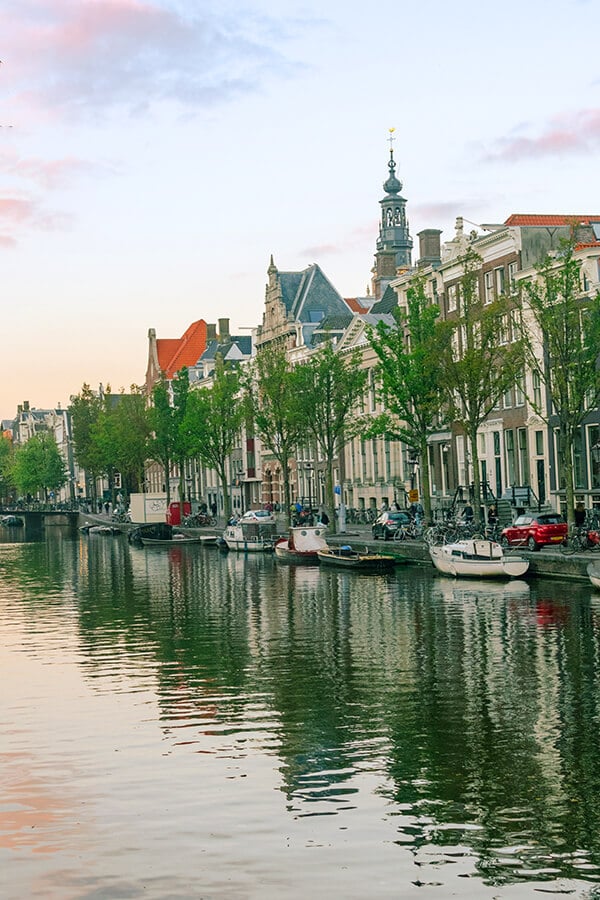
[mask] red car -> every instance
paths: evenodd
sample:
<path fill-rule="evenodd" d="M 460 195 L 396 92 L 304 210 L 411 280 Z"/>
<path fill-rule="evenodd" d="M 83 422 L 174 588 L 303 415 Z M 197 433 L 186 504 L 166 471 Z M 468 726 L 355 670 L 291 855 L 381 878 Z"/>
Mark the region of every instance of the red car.
<path fill-rule="evenodd" d="M 518 516 L 513 524 L 503 529 L 500 541 L 503 546 L 516 545 L 525 546 L 532 551 L 539 550 L 543 545 L 561 544 L 568 532 L 568 524 L 559 513 L 541 513 L 536 515 L 529 514 Z"/>

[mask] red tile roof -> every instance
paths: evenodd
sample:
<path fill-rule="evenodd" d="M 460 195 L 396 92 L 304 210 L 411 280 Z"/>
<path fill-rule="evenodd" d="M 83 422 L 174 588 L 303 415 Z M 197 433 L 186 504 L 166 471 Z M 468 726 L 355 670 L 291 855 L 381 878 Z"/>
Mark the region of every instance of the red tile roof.
<path fill-rule="evenodd" d="M 180 339 L 157 339 L 156 343 L 158 359 L 160 368 L 165 374 L 170 379 L 183 367 L 195 365 L 206 348 L 206 337 L 207 329 L 206 322 L 202 319 L 191 324 Z"/>
<path fill-rule="evenodd" d="M 348 306 L 352 312 L 359 314 L 366 313 L 369 308 L 362 305 L 357 298 L 344 298 L 344 301 Z"/>
<path fill-rule="evenodd" d="M 503 223 L 509 226 L 513 225 L 530 226 L 567 226 L 573 224 L 584 224 L 588 225 L 592 222 L 600 222 L 600 215 L 548 215 L 526 214 L 513 214 Z"/>
<path fill-rule="evenodd" d="M 600 248 L 600 240 L 592 243 L 579 243 L 575 245 L 575 250 L 579 250 L 583 249 L 592 248 L 596 249 Z"/>

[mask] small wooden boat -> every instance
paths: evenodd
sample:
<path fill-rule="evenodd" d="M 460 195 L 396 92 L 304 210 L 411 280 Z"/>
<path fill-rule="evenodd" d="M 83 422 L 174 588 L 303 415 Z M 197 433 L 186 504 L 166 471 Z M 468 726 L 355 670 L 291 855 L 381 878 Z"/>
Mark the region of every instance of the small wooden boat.
<path fill-rule="evenodd" d="M 587 568 L 587 573 L 591 583 L 595 588 L 600 589 L 600 568 L 594 563 L 590 563 Z"/>
<path fill-rule="evenodd" d="M 200 535 L 199 540 L 202 546 L 216 546 L 219 540 L 218 535 Z"/>
<path fill-rule="evenodd" d="M 200 544 L 202 539 L 198 536 L 190 536 L 178 533 L 173 533 L 171 537 L 155 537 L 147 536 L 142 534 L 139 539 L 144 547 L 163 546 L 178 546 L 190 544 Z"/>
<path fill-rule="evenodd" d="M 399 562 L 395 557 L 376 553 L 371 553 L 366 549 L 362 552 L 355 550 L 350 545 L 344 545 L 339 547 L 328 547 L 317 552 L 319 563 L 326 565 L 336 566 L 341 568 L 372 572 L 381 571 L 388 571 Z"/>
<path fill-rule="evenodd" d="M 23 519 L 14 515 L 10 514 L 1 517 L 0 524 L 7 527 L 22 527 L 24 524 Z"/>
<path fill-rule="evenodd" d="M 328 546 L 324 536 L 327 529 L 323 524 L 314 526 L 302 526 L 290 527 L 288 536 L 280 538 L 274 545 L 274 552 L 277 559 L 286 562 L 306 564 L 318 564 L 318 550 L 326 550 Z"/>
<path fill-rule="evenodd" d="M 529 561 L 519 556 L 505 555 L 502 547 L 497 542 L 484 539 L 477 539 L 473 538 L 458 541 L 439 546 L 433 545 L 429 547 L 430 556 L 434 565 L 440 572 L 457 577 L 496 578 L 520 577 L 528 571 Z"/>

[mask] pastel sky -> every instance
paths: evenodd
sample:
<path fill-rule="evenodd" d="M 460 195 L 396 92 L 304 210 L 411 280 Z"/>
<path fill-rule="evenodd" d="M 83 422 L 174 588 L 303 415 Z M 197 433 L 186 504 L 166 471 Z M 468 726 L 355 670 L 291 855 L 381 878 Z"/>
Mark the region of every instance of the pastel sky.
<path fill-rule="evenodd" d="M 503 4 L 389 0 L 265 0 L 205 2 L 201 0 L 3 0 L 0 11 L 0 252 L 2 303 L 0 345 L 0 418 L 12 418 L 23 399 L 40 409 L 66 403 L 84 384 L 110 384 L 114 390 L 144 381 L 150 326 L 162 337 L 179 337 L 193 320 L 229 317 L 234 331 L 261 322 L 270 254 L 280 270 L 300 269 L 316 261 L 344 297 L 363 295 L 370 277 L 388 156 L 388 128 L 396 127 L 395 153 L 413 237 L 424 227 L 440 227 L 450 239 L 457 214 L 474 223 L 502 222 L 512 213 L 599 214 L 600 107 L 599 0 L 504 0 Z"/>

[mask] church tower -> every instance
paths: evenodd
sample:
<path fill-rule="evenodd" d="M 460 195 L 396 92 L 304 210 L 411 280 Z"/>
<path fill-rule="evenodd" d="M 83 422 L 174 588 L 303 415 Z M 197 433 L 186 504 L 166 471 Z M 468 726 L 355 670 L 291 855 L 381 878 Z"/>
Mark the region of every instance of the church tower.
<path fill-rule="evenodd" d="M 408 222 L 406 216 L 406 200 L 401 196 L 402 184 L 395 174 L 396 165 L 393 153 L 394 129 L 390 129 L 390 158 L 388 163 L 389 175 L 383 185 L 385 196 L 380 200 L 381 214 L 379 229 L 379 236 L 376 243 L 375 264 L 372 270 L 373 293 L 376 299 L 380 299 L 391 281 L 396 277 L 398 269 L 409 268 L 411 264 L 411 254 L 413 243 L 409 233 Z"/>

